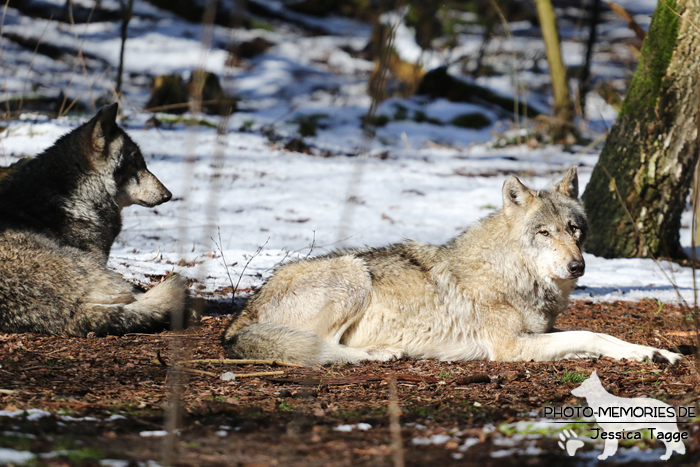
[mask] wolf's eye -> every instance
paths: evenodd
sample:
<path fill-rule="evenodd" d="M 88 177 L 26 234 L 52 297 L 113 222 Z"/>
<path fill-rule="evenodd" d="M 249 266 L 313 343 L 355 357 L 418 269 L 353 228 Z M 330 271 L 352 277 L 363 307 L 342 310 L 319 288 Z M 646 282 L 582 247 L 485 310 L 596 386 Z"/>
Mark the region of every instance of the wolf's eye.
<path fill-rule="evenodd" d="M 549 231 L 545 230 L 541 230 L 537 233 L 545 237 L 549 237 L 550 235 Z"/>
<path fill-rule="evenodd" d="M 570 228 L 573 234 L 580 232 L 580 228 L 577 226 L 572 224 L 570 224 Z"/>

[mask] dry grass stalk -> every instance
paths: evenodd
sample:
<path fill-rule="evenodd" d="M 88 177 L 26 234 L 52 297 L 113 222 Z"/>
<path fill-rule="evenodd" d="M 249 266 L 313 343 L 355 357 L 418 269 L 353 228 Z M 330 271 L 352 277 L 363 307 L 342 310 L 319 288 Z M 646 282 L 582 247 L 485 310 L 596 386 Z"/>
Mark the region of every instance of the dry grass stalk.
<path fill-rule="evenodd" d="M 389 398 L 388 409 L 390 421 L 391 445 L 392 454 L 394 467 L 404 467 L 405 463 L 404 458 L 404 452 L 402 443 L 400 419 L 401 412 L 398 404 L 398 400 L 396 378 L 392 376 L 388 379 L 389 391 Z"/>
<path fill-rule="evenodd" d="M 3 31 L 8 5 L 9 7 L 9 0 L 6 0 L 3 9 L 2 16 L 0 20 L 0 70 L 2 70 L 3 80 L 3 87 L 5 91 L 5 96 L 6 110 L 9 114 L 10 111 L 9 98 L 9 92 L 7 84 L 7 73 L 5 72 L 4 51 L 4 40 Z"/>
<path fill-rule="evenodd" d="M 21 110 L 26 89 L 27 82 L 28 82 L 32 67 L 42 41 L 52 18 L 51 16 L 47 22 L 38 40 L 32 55 L 23 84 L 21 93 L 19 99 L 18 109 Z"/>
<path fill-rule="evenodd" d="M 514 91 L 514 112 L 513 117 L 517 135 L 517 143 L 520 147 L 522 143 L 522 138 L 519 130 L 527 120 L 527 102 L 524 90 L 520 81 L 517 66 L 517 51 L 514 47 L 513 52 L 513 60 L 512 75 Z M 496 12 L 507 37 L 512 44 L 516 44 L 509 24 L 501 8 L 495 0 L 490 0 L 491 5 Z M 524 105 L 522 119 L 526 121 L 521 123 L 521 118 L 519 106 L 521 97 Z"/>
<path fill-rule="evenodd" d="M 162 450 L 162 464 L 168 466 L 173 465 L 177 459 L 179 448 L 179 440 L 177 434 L 177 429 L 180 423 L 182 408 L 182 395 L 185 382 L 184 372 L 179 371 L 182 367 L 180 362 L 189 359 L 191 349 L 186 339 L 179 337 L 170 341 L 171 357 L 175 363 L 169 367 L 167 386 L 168 395 L 164 423 L 167 434 L 164 438 Z M 203 25 L 202 44 L 200 56 L 200 63 L 194 76 L 194 88 L 191 94 L 191 110 L 195 117 L 200 114 L 202 107 L 201 101 L 205 75 L 203 67 L 211 45 L 213 32 L 213 23 L 218 3 L 214 0 L 208 0 L 203 18 Z M 183 185 L 183 193 L 186 201 L 181 204 L 184 214 L 178 230 L 181 246 L 187 240 L 187 226 L 185 222 L 189 208 L 189 195 L 192 191 L 197 133 L 196 118 L 189 126 L 186 148 L 186 166 L 184 171 L 186 175 Z M 173 323 L 180 323 L 180 328 L 184 320 L 183 312 L 179 316 L 172 316 Z M 215 159 L 219 160 L 223 156 L 219 156 L 218 151 L 223 151 L 223 145 L 217 144 Z M 212 187 L 210 198 L 210 203 L 215 201 L 216 197 Z M 222 136 L 223 132 L 217 132 L 217 141 Z M 216 172 L 220 169 L 220 165 L 215 165 Z"/>
<path fill-rule="evenodd" d="M 88 77 L 88 72 L 85 59 L 83 54 L 82 49 L 90 22 L 95 9 L 97 7 L 97 3 L 95 3 L 89 13 L 82 38 L 79 41 L 77 33 L 75 33 L 75 37 L 77 44 L 77 56 L 73 63 L 73 67 L 68 85 L 65 90 L 63 100 L 57 115 L 60 117 L 64 115 L 75 105 L 79 98 L 80 97 L 76 97 L 67 108 L 66 104 L 68 97 L 68 91 L 71 87 L 76 74 L 76 70 L 79 64 L 81 65 L 85 77 Z M 77 27 L 73 20 L 72 7 L 72 1 L 69 6 L 69 15 L 73 31 L 75 31 L 76 27 Z M 90 90 L 91 100 L 94 106 L 94 101 L 92 98 L 92 87 L 94 81 L 90 86 Z"/>

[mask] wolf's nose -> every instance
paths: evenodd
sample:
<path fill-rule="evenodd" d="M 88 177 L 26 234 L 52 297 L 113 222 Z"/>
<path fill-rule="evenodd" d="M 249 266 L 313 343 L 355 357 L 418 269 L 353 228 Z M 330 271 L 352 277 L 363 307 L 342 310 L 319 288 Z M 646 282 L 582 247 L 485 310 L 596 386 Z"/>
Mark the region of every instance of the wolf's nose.
<path fill-rule="evenodd" d="M 164 203 L 168 201 L 172 198 L 172 193 L 168 190 L 166 188 L 165 194 L 164 192 L 161 196 L 161 203 Z"/>
<path fill-rule="evenodd" d="M 585 265 L 584 261 L 580 260 L 572 260 L 568 265 L 568 270 L 571 275 L 575 277 L 579 277 L 583 275 L 585 270 Z"/>

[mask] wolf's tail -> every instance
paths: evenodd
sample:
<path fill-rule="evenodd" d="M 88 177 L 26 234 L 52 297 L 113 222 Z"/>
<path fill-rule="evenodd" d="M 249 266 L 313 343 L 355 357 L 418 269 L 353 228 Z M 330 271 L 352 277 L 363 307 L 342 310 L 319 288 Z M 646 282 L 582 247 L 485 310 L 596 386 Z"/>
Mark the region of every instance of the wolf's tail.
<path fill-rule="evenodd" d="M 68 333 L 74 335 L 86 335 L 89 331 L 99 335 L 114 334 L 118 335 L 137 332 L 151 332 L 167 328 L 173 317 L 181 316 L 186 313 L 187 297 L 186 286 L 183 280 L 176 274 L 145 293 L 134 296 L 130 303 L 84 303 L 83 311 L 75 316 L 69 326 Z"/>
<path fill-rule="evenodd" d="M 311 366 L 317 364 L 340 363 L 354 363 L 368 359 L 376 359 L 369 350 L 349 347 L 326 341 L 316 334 L 310 331 L 295 329 L 282 324 L 266 323 L 257 322 L 242 326 L 236 326 L 236 321 L 223 335 L 223 346 L 232 358 L 242 358 L 275 360 Z"/>

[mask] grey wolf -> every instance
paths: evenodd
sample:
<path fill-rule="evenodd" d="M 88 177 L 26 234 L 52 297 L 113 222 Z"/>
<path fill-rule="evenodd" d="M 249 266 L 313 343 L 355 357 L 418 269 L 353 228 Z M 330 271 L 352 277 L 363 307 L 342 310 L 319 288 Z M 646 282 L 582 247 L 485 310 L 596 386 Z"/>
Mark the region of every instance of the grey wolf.
<path fill-rule="evenodd" d="M 553 332 L 556 316 L 566 309 L 570 292 L 586 268 L 582 254 L 587 231 L 586 217 L 578 195 L 577 170 L 573 167 L 562 180 L 546 191 L 533 191 L 511 175 L 502 186 L 503 207 L 442 246 L 408 241 L 383 247 L 338 251 L 324 256 L 288 263 L 280 267 L 232 321 L 223 336 L 223 345 L 231 356 L 285 360 L 309 365 L 391 359 L 399 357 L 452 361 L 484 359 L 499 361 L 521 361 L 603 356 L 640 360 L 657 356 L 674 363 L 681 356 L 664 350 L 629 343 L 608 335 L 584 331 Z"/>
<path fill-rule="evenodd" d="M 614 436 L 605 436 L 604 452 L 597 458 L 603 460 L 616 453 L 618 444 L 618 433 L 648 429 L 653 430 L 654 437 L 663 441 L 666 447 L 666 453 L 661 456 L 661 460 L 668 460 L 674 451 L 682 455 L 686 452 L 677 425 L 677 421 L 673 407 L 660 401 L 649 398 L 626 398 L 614 396 L 606 391 L 602 385 L 595 370 L 590 377 L 578 387 L 571 391 L 574 396 L 586 398 L 588 405 L 594 412 L 596 421 L 604 432 L 611 432 Z M 625 408 L 630 413 L 638 412 L 640 416 L 612 416 L 612 409 L 621 413 Z M 662 416 L 654 416 L 652 412 L 662 413 Z M 677 436 L 669 436 L 676 432 Z M 671 413 L 675 415 L 669 417 Z"/>
<path fill-rule="evenodd" d="M 20 161 L 2 180 L 0 187 L 0 216 L 3 228 L 15 227 L 26 229 L 49 236 L 63 243 L 91 253 L 106 264 L 112 244 L 121 230 L 121 209 L 134 204 L 152 207 L 169 200 L 172 195 L 165 187 L 147 168 L 142 153 L 136 144 L 116 123 L 118 103 L 101 108 L 95 117 L 62 137 L 52 146 L 36 157 Z"/>
<path fill-rule="evenodd" d="M 172 313 L 180 314 L 186 305 L 186 290 L 183 281 L 177 276 L 165 281 L 144 294 L 106 267 L 111 245 L 121 229 L 121 209 L 132 204 L 154 206 L 171 199 L 171 194 L 147 168 L 140 149 L 116 123 L 117 103 L 103 108 L 91 120 L 62 137 L 40 155 L 23 161 L 10 170 L 0 184 L 0 332 L 32 332 L 81 336 L 91 333 L 99 335 L 160 330 L 169 323 Z"/>

